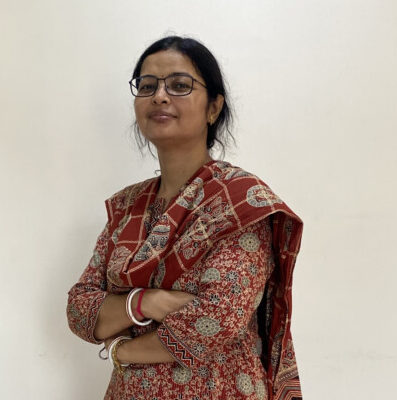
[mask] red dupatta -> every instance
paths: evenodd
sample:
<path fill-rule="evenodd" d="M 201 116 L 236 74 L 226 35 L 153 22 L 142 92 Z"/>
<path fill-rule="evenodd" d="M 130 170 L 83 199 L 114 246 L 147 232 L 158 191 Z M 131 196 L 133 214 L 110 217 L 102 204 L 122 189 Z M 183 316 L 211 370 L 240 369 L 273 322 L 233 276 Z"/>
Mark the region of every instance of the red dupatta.
<path fill-rule="evenodd" d="M 301 240 L 303 224 L 299 217 L 262 181 L 254 175 L 224 161 L 211 160 L 200 168 L 187 182 L 152 229 L 148 232 L 149 213 L 148 206 L 153 202 L 160 184 L 160 176 L 125 188 L 106 201 L 112 239 L 109 244 L 107 277 L 109 283 L 125 291 L 133 287 L 150 287 L 155 273 L 160 281 L 160 288 L 171 289 L 172 285 L 184 271 L 188 270 L 211 250 L 217 241 L 258 221 L 269 217 L 272 223 L 273 247 L 276 267 L 266 286 L 265 295 L 258 309 L 258 324 L 263 343 L 262 362 L 267 372 L 269 398 L 276 400 L 301 398 L 300 385 L 290 330 L 292 291 L 292 275 Z"/>

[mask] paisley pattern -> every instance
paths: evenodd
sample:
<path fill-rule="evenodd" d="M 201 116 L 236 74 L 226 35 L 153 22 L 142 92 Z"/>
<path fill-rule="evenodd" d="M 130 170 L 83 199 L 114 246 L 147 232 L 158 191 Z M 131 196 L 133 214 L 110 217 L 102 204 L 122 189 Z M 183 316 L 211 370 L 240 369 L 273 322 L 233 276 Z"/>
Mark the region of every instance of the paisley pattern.
<path fill-rule="evenodd" d="M 95 249 L 92 257 L 89 263 L 92 267 L 99 267 L 101 263 L 101 260 L 99 252 L 96 250 Z"/>
<path fill-rule="evenodd" d="M 156 251 L 163 249 L 166 245 L 169 237 L 170 227 L 167 225 L 163 224 L 159 224 L 154 227 L 153 228 L 147 240 L 151 244 L 153 249 Z"/>
<path fill-rule="evenodd" d="M 137 253 L 134 256 L 133 261 L 137 262 L 138 261 L 144 261 L 150 258 L 154 252 L 153 251 L 153 246 L 151 245 L 151 241 L 149 240 L 141 246 Z"/>
<path fill-rule="evenodd" d="M 115 229 L 112 235 L 112 239 L 115 245 L 116 243 L 117 245 L 119 235 L 124 228 L 124 227 L 129 221 L 131 217 L 130 215 L 125 215 L 120 221 L 118 225 L 117 229 Z"/>
<path fill-rule="evenodd" d="M 212 161 L 203 166 L 189 181 L 165 211 L 160 200 L 157 204 L 152 203 L 156 194 L 157 177 L 123 189 L 107 200 L 108 222 L 98 239 L 92 258 L 79 280 L 69 292 L 67 313 L 70 329 L 83 339 L 92 343 L 98 343 L 93 333 L 100 306 L 109 293 L 124 293 L 134 286 L 173 289 L 193 293 L 198 297 L 178 311 L 167 315 L 162 323 L 153 323 L 146 327 L 131 326 L 130 331 L 135 337 L 156 329 L 160 341 L 175 359 L 174 363 L 142 364 L 130 365 L 121 376 L 114 370 L 104 400 L 183 399 L 189 400 L 220 399 L 267 399 L 272 400 L 301 399 L 295 356 L 289 331 L 290 316 L 286 314 L 290 304 L 291 284 L 286 278 L 290 277 L 300 242 L 301 222 L 283 202 L 258 178 L 224 161 Z M 257 333 L 260 325 L 268 337 L 264 339 Z M 157 212 L 148 212 L 150 207 Z"/>
<path fill-rule="evenodd" d="M 108 263 L 107 278 L 116 285 L 121 283 L 117 271 L 122 270 L 126 263 L 128 258 L 131 254 L 130 250 L 124 246 L 119 246 L 114 249 Z"/>
<path fill-rule="evenodd" d="M 204 207 L 198 209 L 195 213 L 196 218 L 189 226 L 185 233 L 174 246 L 174 251 L 182 253 L 185 259 L 189 260 L 195 257 L 200 252 L 202 252 L 211 247 L 211 237 L 214 233 L 219 234 L 226 229 L 231 227 L 232 223 L 227 219 L 231 214 L 230 208 L 227 203 L 223 202 L 221 198 L 217 197 Z"/>
<path fill-rule="evenodd" d="M 181 206 L 189 210 L 191 210 L 196 207 L 200 204 L 204 197 L 203 184 L 203 180 L 197 176 L 184 191 L 182 196 L 178 197 L 176 202 Z"/>
<path fill-rule="evenodd" d="M 161 260 L 158 265 L 156 269 L 154 270 L 150 279 L 150 282 L 149 287 L 154 288 L 160 288 L 166 272 L 166 267 L 164 261 L 165 260 Z"/>
<path fill-rule="evenodd" d="M 276 203 L 282 203 L 282 200 L 277 196 L 268 188 L 262 185 L 255 185 L 248 189 L 247 194 L 247 202 L 251 205 L 255 207 L 259 207 L 270 206 Z"/>

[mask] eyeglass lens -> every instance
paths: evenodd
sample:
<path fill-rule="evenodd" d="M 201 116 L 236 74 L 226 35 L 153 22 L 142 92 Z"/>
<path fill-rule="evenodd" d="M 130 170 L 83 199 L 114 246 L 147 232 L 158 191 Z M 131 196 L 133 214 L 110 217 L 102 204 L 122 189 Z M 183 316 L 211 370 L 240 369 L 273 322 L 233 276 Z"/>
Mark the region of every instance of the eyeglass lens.
<path fill-rule="evenodd" d="M 185 75 L 171 75 L 165 79 L 166 90 L 168 94 L 176 96 L 180 96 L 189 94 L 192 90 L 193 82 L 193 78 L 189 76 Z M 153 76 L 145 76 L 133 79 L 131 83 L 131 88 L 134 96 L 140 96 L 144 97 L 153 95 L 157 89 L 158 83 L 158 79 Z"/>

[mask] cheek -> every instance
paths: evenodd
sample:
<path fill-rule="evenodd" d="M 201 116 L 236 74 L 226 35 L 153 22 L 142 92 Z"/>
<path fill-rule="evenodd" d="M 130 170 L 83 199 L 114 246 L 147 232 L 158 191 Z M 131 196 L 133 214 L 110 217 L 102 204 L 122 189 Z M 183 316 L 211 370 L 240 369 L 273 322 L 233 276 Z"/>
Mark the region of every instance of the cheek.
<path fill-rule="evenodd" d="M 134 105 L 134 111 L 137 118 L 138 116 L 140 111 L 140 107 L 139 103 L 135 100 Z"/>
<path fill-rule="evenodd" d="M 134 109 L 136 120 L 138 123 L 138 124 L 143 122 L 143 117 L 145 114 L 145 108 L 144 104 L 140 101 L 135 101 L 134 105 Z"/>
<path fill-rule="evenodd" d="M 185 106 L 183 111 L 181 108 L 181 115 L 185 117 L 183 121 L 190 121 L 190 122 L 194 121 L 197 123 L 205 123 L 207 118 L 206 119 L 207 113 L 207 106 L 206 102 L 202 101 L 198 101 L 194 102 L 189 103 L 191 104 L 186 104 L 186 108 Z"/>

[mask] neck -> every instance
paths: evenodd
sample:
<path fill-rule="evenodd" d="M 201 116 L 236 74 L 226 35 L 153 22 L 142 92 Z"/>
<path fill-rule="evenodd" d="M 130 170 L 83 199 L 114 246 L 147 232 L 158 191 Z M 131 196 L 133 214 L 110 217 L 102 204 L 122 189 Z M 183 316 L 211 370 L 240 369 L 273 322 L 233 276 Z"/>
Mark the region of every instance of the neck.
<path fill-rule="evenodd" d="M 161 183 L 158 192 L 158 196 L 165 197 L 173 197 L 178 194 L 179 190 L 200 167 L 206 163 L 212 160 L 207 150 L 198 153 L 197 152 L 187 152 L 183 148 L 183 152 L 177 150 L 167 151 L 166 152 L 158 150 L 158 154 L 161 171 Z"/>

